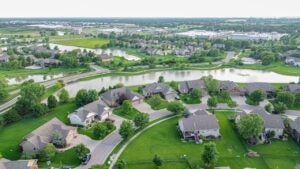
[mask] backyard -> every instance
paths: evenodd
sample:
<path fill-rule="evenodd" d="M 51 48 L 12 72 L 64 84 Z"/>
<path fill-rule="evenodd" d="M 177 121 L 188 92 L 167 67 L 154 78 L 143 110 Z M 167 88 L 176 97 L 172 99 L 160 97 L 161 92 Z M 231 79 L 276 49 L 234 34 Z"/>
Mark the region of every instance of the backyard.
<path fill-rule="evenodd" d="M 73 111 L 77 108 L 76 107 L 74 103 L 69 103 L 67 104 L 61 105 L 52 110 L 50 113 L 44 116 L 37 118 L 30 117 L 22 119 L 22 120 L 12 124 L 4 127 L 0 129 L 0 152 L 3 156 L 5 158 L 12 160 L 16 160 L 20 158 L 21 154 L 19 150 L 19 146 L 18 146 L 22 141 L 24 137 L 34 130 L 53 118 L 56 117 L 62 121 L 67 124 L 68 123 L 67 114 Z"/>
<path fill-rule="evenodd" d="M 221 139 L 214 140 L 217 146 L 219 153 L 219 158 L 215 166 L 229 166 L 233 169 L 239 169 L 245 167 L 253 167 L 259 169 L 275 168 L 282 169 L 293 169 L 297 163 L 300 163 L 299 154 L 300 156 L 300 147 L 291 140 L 285 142 L 283 141 L 273 141 L 270 145 L 249 146 L 244 142 L 236 132 L 232 123 L 227 119 L 234 114 L 231 112 L 224 112 L 220 111 L 215 113 L 219 121 L 221 135 Z M 180 157 L 185 154 L 188 158 L 193 167 L 196 166 L 203 166 L 201 159 L 201 154 L 203 150 L 203 145 L 192 142 L 183 143 L 180 139 L 176 126 L 179 118 L 175 118 L 164 122 L 146 131 L 128 146 L 122 154 L 120 159 L 124 159 L 127 163 L 128 168 L 154 168 L 154 165 L 152 161 L 154 155 L 157 154 L 166 162 L 163 164 L 163 168 L 188 168 L 188 165 L 181 160 Z M 252 158 L 245 157 L 248 147 L 258 152 L 262 157 Z M 271 151 L 273 155 L 270 154 Z"/>

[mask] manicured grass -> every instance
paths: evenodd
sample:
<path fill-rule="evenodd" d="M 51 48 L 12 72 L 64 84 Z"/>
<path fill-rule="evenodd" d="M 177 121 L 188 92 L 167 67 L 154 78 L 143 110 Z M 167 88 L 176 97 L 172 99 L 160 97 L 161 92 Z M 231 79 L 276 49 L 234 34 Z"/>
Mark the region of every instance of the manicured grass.
<path fill-rule="evenodd" d="M 104 135 L 106 136 L 100 138 L 95 136 L 93 132 L 94 130 L 94 126 L 91 127 L 86 129 L 87 128 L 78 128 L 78 130 L 77 130 L 79 134 L 82 134 L 87 136 L 91 138 L 91 139 L 98 140 L 102 140 L 104 138 L 116 129 L 116 127 L 113 128 L 115 129 L 108 131 L 107 135 Z M 106 123 L 108 122 L 104 122 L 102 123 Z"/>
<path fill-rule="evenodd" d="M 89 48 L 96 48 L 97 44 L 100 48 L 101 47 L 109 43 L 109 40 L 105 39 L 94 38 L 92 39 L 74 39 L 60 40 L 54 41 L 55 43 L 63 45 L 73 46 Z"/>
<path fill-rule="evenodd" d="M 213 140 L 216 144 L 219 152 L 219 158 L 215 166 L 229 166 L 233 169 L 240 169 L 246 167 L 250 167 L 260 169 L 276 168 L 281 169 L 293 169 L 296 164 L 300 162 L 300 158 L 296 158 L 300 152 L 299 146 L 295 144 L 292 140 L 286 142 L 282 141 L 274 141 L 269 145 L 248 146 L 240 137 L 234 128 L 234 124 L 227 119 L 235 113 L 229 112 L 222 112 L 218 111 L 216 115 L 219 121 L 221 135 L 221 139 Z M 175 118 L 166 121 L 146 131 L 128 146 L 122 154 L 120 158 L 125 160 L 129 164 L 134 164 L 134 167 L 144 169 L 144 164 L 148 169 L 155 154 L 160 155 L 163 160 L 169 160 L 180 161 L 180 156 L 186 154 L 193 166 L 199 165 L 203 167 L 203 164 L 201 160 L 201 154 L 203 150 L 203 145 L 192 142 L 182 143 L 180 139 L 176 126 L 179 118 Z M 245 156 L 249 147 L 262 155 L 262 157 L 254 158 L 249 158 Z M 176 163 L 172 166 L 175 168 L 187 168 Z M 269 153 L 276 154 L 270 157 Z"/>
<path fill-rule="evenodd" d="M 24 69 L 6 70 L 0 70 L 0 77 L 10 77 L 23 76 L 27 75 L 42 74 L 58 74 L 60 73 L 69 74 L 81 72 L 86 72 L 90 70 L 89 68 L 85 67 L 79 67 L 77 68 L 56 68 L 38 69 L 31 70 L 29 69 Z"/>
<path fill-rule="evenodd" d="M 281 74 L 294 76 L 298 76 L 300 75 L 300 71 L 299 67 L 292 66 L 286 65 L 283 63 L 279 62 L 268 65 L 255 64 L 247 65 L 241 65 L 243 66 L 235 65 L 228 65 L 229 67 L 233 67 L 245 69 L 263 70 L 266 70 L 275 72 Z"/>
<path fill-rule="evenodd" d="M 296 110 L 300 110 L 300 103 L 299 102 L 295 102 L 294 105 L 289 109 Z"/>
<path fill-rule="evenodd" d="M 180 95 L 180 98 L 184 103 L 189 104 L 197 104 L 201 103 L 201 102 L 200 98 L 196 99 L 192 98 L 189 94 L 182 94 L 184 95 Z"/>
<path fill-rule="evenodd" d="M 168 101 L 164 99 L 160 98 L 162 97 L 158 95 L 151 97 L 145 100 L 147 104 L 148 103 L 151 107 L 151 108 L 155 110 L 159 110 L 162 109 L 167 108 L 168 104 Z"/>
<path fill-rule="evenodd" d="M 52 158 L 50 166 L 57 167 L 68 166 L 72 167 L 76 167 L 80 165 L 81 164 L 81 160 L 78 157 L 75 151 L 75 148 L 72 148 L 70 149 L 60 153 L 57 153 L 53 159 Z M 46 162 L 40 162 L 38 163 L 39 167 L 47 167 L 47 166 Z"/>
<path fill-rule="evenodd" d="M 114 57 L 112 61 L 106 62 L 102 62 L 101 61 L 100 66 L 108 68 L 114 70 L 123 70 L 127 65 L 127 68 L 131 66 L 134 66 L 136 63 L 136 61 L 131 61 L 126 59 L 122 57 Z"/>
<path fill-rule="evenodd" d="M 113 112 L 115 114 L 124 118 L 131 120 L 133 120 L 136 115 L 140 113 L 142 113 L 137 110 L 138 109 L 132 108 L 132 110 L 126 113 L 123 113 L 121 105 L 120 107 L 114 109 Z"/>
<path fill-rule="evenodd" d="M 20 158 L 21 154 L 19 150 L 19 146 L 18 146 L 22 141 L 24 137 L 34 130 L 53 118 L 56 117 L 65 123 L 68 124 L 67 113 L 75 111 L 76 107 L 74 103 L 67 103 L 69 104 L 60 105 L 54 109 L 48 114 L 44 116 L 37 118 L 33 118 L 31 117 L 22 119 L 22 120 L 12 124 L 4 127 L 0 129 L 0 152 L 3 156 L 5 158 L 12 160 L 16 160 Z"/>

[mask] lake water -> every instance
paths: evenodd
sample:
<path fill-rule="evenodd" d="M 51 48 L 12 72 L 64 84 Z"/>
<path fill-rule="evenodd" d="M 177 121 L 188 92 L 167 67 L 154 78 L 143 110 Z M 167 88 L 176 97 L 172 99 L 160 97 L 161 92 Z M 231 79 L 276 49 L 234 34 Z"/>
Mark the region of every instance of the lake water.
<path fill-rule="evenodd" d="M 62 74 L 48 75 L 33 75 L 23 76 L 19 76 L 11 78 L 7 78 L 8 84 L 20 84 L 26 81 L 30 80 L 34 80 L 36 82 L 42 82 L 58 78 L 65 76 L 61 73 Z"/>
<path fill-rule="evenodd" d="M 156 82 L 160 76 L 164 76 L 165 81 L 180 81 L 200 79 L 201 77 L 211 75 L 215 78 L 219 80 L 230 80 L 236 82 L 244 83 L 251 82 L 258 82 L 281 83 L 298 82 L 299 77 L 293 76 L 289 76 L 278 74 L 273 72 L 265 71 L 254 70 L 242 69 L 235 69 L 225 68 L 227 69 L 209 70 L 190 70 L 176 71 L 172 70 L 168 71 L 154 72 L 131 76 L 115 76 L 103 77 L 86 81 L 82 81 L 71 84 L 66 86 L 65 88 L 73 98 L 80 89 L 96 89 L 98 92 L 103 87 L 108 88 L 109 86 L 113 86 L 119 83 L 122 83 L 127 86 L 140 85 Z"/>
<path fill-rule="evenodd" d="M 101 53 L 112 54 L 114 56 L 118 56 L 123 57 L 128 60 L 131 60 L 136 61 L 140 60 L 140 58 L 136 56 L 127 54 L 126 52 L 122 50 L 118 50 L 106 49 L 105 50 L 101 49 L 93 49 L 80 47 L 72 46 L 61 45 L 52 43 L 49 43 L 51 49 L 52 47 L 52 49 L 56 46 L 62 51 L 70 51 L 80 49 L 82 52 L 85 48 L 87 51 L 91 51 L 96 53 L 97 54 L 103 54 Z"/>

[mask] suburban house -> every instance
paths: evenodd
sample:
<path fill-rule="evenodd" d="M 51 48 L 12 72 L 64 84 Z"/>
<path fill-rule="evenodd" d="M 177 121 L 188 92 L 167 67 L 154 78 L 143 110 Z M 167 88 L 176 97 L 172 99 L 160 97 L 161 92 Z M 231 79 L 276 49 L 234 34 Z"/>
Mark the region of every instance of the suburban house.
<path fill-rule="evenodd" d="M 0 63 L 4 63 L 9 62 L 9 55 L 8 57 L 7 53 L 0 53 Z"/>
<path fill-rule="evenodd" d="M 290 121 L 289 123 L 289 127 L 290 133 L 294 140 L 298 143 L 300 143 L 300 117 L 296 118 L 294 121 Z"/>
<path fill-rule="evenodd" d="M 159 94 L 167 100 L 175 100 L 177 97 L 178 99 L 177 92 L 174 90 L 169 86 L 163 83 L 151 83 L 153 84 L 146 85 L 143 89 L 143 95 L 146 97 L 150 97 L 154 95 Z"/>
<path fill-rule="evenodd" d="M 37 61 L 37 65 L 39 65 L 41 67 L 45 68 L 53 66 L 57 66 L 62 63 L 60 60 L 48 58 L 46 59 L 40 59 Z"/>
<path fill-rule="evenodd" d="M 286 64 L 294 66 L 300 66 L 300 58 L 292 57 L 286 57 L 285 62 Z"/>
<path fill-rule="evenodd" d="M 179 120 L 178 127 L 182 134 L 184 139 L 194 139 L 197 141 L 202 138 L 216 138 L 220 136 L 220 131 L 219 133 L 220 128 L 216 116 L 208 113 L 204 110 L 201 111 L 193 113 L 187 117 L 183 117 Z"/>
<path fill-rule="evenodd" d="M 178 88 L 179 92 L 183 94 L 189 93 L 194 89 L 198 89 L 203 91 L 201 92 L 205 92 L 206 91 L 206 87 L 204 82 L 201 80 L 193 80 L 189 81 L 184 81 L 179 83 Z"/>
<path fill-rule="evenodd" d="M 263 83 L 257 82 L 255 83 L 247 83 L 245 87 L 245 93 L 248 94 L 249 94 L 256 90 L 261 90 L 265 92 L 269 95 L 273 93 L 274 91 L 275 93 L 275 89 L 271 84 L 267 83 Z"/>
<path fill-rule="evenodd" d="M 33 159 L 29 160 L 25 160 L 11 161 L 0 161 L 0 169 L 38 169 L 38 166 L 37 161 L 39 160 Z"/>
<path fill-rule="evenodd" d="M 70 145 L 73 140 L 77 135 L 77 130 L 75 127 L 67 126 L 62 122 L 56 118 L 53 118 L 53 119 L 49 121 L 40 127 L 35 130 L 24 138 L 24 140 L 20 145 L 24 153 L 37 153 L 47 144 L 51 142 L 50 138 L 52 133 L 55 131 L 60 132 L 63 136 L 64 139 L 66 143 L 66 145 Z"/>
<path fill-rule="evenodd" d="M 214 43 L 212 47 L 216 49 L 225 49 L 225 44 L 216 43 L 215 45 Z"/>
<path fill-rule="evenodd" d="M 235 82 L 231 81 L 221 81 L 220 84 L 220 91 L 224 90 L 228 90 L 231 95 L 243 95 L 243 91 L 240 88 Z"/>
<path fill-rule="evenodd" d="M 300 84 L 289 84 L 283 87 L 284 92 L 285 91 L 295 93 L 296 92 L 300 92 Z"/>
<path fill-rule="evenodd" d="M 113 60 L 113 55 L 109 54 L 104 54 L 106 53 L 99 55 L 97 55 L 99 59 L 100 58 L 102 62 L 108 62 Z"/>
<path fill-rule="evenodd" d="M 251 113 L 255 113 L 262 117 L 262 118 L 264 122 L 264 129 L 263 133 L 264 135 L 268 134 L 268 133 L 273 131 L 275 135 L 274 138 L 279 138 L 283 135 L 284 127 L 285 129 L 283 121 L 280 115 L 277 115 L 271 114 L 265 111 L 264 108 L 260 107 L 259 107 L 250 112 Z M 238 112 L 236 116 L 236 122 L 238 122 L 241 117 L 247 114 L 248 113 L 242 112 Z"/>
<path fill-rule="evenodd" d="M 96 121 L 103 121 L 109 117 L 110 114 L 111 116 L 111 110 L 103 101 L 99 100 L 97 100 L 82 107 L 78 109 L 73 113 L 69 114 L 68 117 L 70 121 L 70 123 L 74 125 L 78 125 L 86 127 L 90 127 L 92 123 L 93 123 Z"/>
<path fill-rule="evenodd" d="M 132 102 L 134 104 L 139 104 L 143 102 L 144 97 L 141 95 L 137 93 L 132 91 L 125 87 L 120 88 L 114 89 L 113 89 L 106 92 L 101 95 L 101 99 L 109 106 L 113 106 L 112 107 L 120 105 L 124 100 L 128 100 Z"/>

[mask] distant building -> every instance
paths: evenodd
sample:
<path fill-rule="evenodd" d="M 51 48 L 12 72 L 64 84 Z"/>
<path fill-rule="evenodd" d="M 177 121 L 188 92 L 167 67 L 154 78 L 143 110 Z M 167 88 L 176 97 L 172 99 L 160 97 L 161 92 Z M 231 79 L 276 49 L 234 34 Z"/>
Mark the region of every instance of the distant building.
<path fill-rule="evenodd" d="M 255 82 L 253 83 L 247 83 L 245 87 L 245 93 L 248 94 L 249 94 L 256 90 L 261 90 L 270 95 L 271 94 L 274 92 L 275 92 L 275 88 L 269 83 L 265 83 Z"/>
<path fill-rule="evenodd" d="M 113 60 L 113 55 L 111 54 L 100 54 L 102 55 L 97 55 L 99 59 L 100 58 L 102 62 L 108 62 Z"/>
<path fill-rule="evenodd" d="M 294 120 L 289 122 L 289 128 L 292 138 L 298 143 L 300 143 L 300 117 L 299 117 Z"/>
<path fill-rule="evenodd" d="M 60 65 L 62 62 L 60 60 L 48 58 L 46 59 L 38 59 L 36 63 L 37 63 L 37 65 L 43 68 L 51 67 L 54 66 L 54 67 Z"/>
<path fill-rule="evenodd" d="M 292 57 L 286 57 L 285 62 L 286 64 L 294 66 L 298 66 L 299 68 L 300 64 L 300 58 Z"/>
<path fill-rule="evenodd" d="M 289 84 L 283 87 L 284 92 L 285 91 L 294 93 L 299 92 L 300 92 L 300 84 Z"/>
<path fill-rule="evenodd" d="M 211 47 L 218 49 L 225 49 L 225 44 L 220 44 L 216 43 L 218 44 L 213 44 L 213 46 Z"/>
<path fill-rule="evenodd" d="M 204 80 L 192 80 L 190 81 L 184 81 L 179 83 L 178 88 L 179 92 L 183 94 L 189 93 L 194 89 L 198 89 L 203 91 L 201 92 L 205 92 L 206 91 L 206 87 L 204 82 L 202 81 Z"/>
<path fill-rule="evenodd" d="M 38 169 L 38 167 L 37 160 L 33 159 L 29 160 L 25 160 L 9 161 L 0 161 L 0 169 Z"/>
<path fill-rule="evenodd" d="M 228 90 L 231 95 L 243 95 L 243 91 L 240 88 L 235 82 L 231 81 L 221 81 L 220 84 L 220 91 L 224 90 Z"/>
<path fill-rule="evenodd" d="M 121 88 L 113 89 L 106 92 L 102 94 L 101 93 L 101 98 L 108 106 L 112 106 L 112 107 L 120 105 L 124 100 L 128 100 L 132 102 L 134 104 L 138 104 L 142 103 L 144 98 L 139 94 L 128 89 L 129 88 L 123 87 Z"/>
<path fill-rule="evenodd" d="M 74 30 L 74 34 L 78 35 L 82 34 L 82 28 L 80 27 L 74 27 L 73 30 Z"/>
<path fill-rule="evenodd" d="M 0 53 L 0 63 L 5 63 L 9 62 L 9 55 L 6 54 L 8 53 Z"/>
<path fill-rule="evenodd" d="M 177 97 L 178 99 L 177 92 L 167 85 L 163 83 L 151 83 L 153 84 L 146 85 L 143 90 L 143 95 L 146 97 L 150 97 L 154 95 L 158 94 L 165 98 L 167 100 L 175 100 Z"/>

